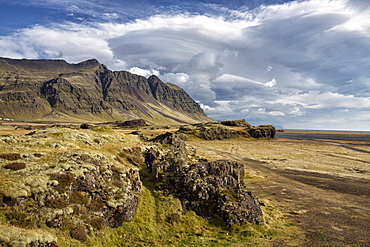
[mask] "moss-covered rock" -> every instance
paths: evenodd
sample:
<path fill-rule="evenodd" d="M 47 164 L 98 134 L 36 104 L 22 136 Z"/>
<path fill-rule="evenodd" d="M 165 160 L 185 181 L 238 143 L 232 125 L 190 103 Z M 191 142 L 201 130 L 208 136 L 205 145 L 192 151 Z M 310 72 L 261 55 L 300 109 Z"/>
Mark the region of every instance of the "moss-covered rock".
<path fill-rule="evenodd" d="M 5 150 L 0 159 L 0 206 L 4 206 L 3 216 L 8 224 L 23 228 L 37 228 L 41 225 L 53 228 L 76 229 L 81 225 L 87 226 L 88 232 L 102 229 L 104 225 L 112 227 L 119 227 L 125 221 L 130 221 L 134 215 L 141 195 L 142 185 L 139 174 L 139 169 L 126 160 L 118 157 L 122 146 L 135 149 L 140 140 L 135 136 L 127 136 L 111 131 L 77 130 L 62 128 L 52 128 L 33 132 L 29 135 L 15 137 L 1 137 L 0 144 L 1 150 Z M 83 232 L 76 230 L 76 234 L 71 234 L 80 240 L 85 241 L 88 235 L 77 234 Z M 4 245 L 11 245 L 12 239 L 3 235 Z M 24 164 L 21 169 L 9 169 L 19 167 L 13 161 Z M 25 246 L 35 241 L 26 241 L 19 239 Z"/>

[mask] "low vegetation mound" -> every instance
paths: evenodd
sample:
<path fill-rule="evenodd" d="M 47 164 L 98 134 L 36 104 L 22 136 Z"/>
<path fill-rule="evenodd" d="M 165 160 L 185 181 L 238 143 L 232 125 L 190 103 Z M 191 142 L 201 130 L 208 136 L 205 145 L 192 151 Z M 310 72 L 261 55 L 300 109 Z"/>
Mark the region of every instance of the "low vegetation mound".
<path fill-rule="evenodd" d="M 125 146 L 130 149 L 131 143 L 135 145 L 140 141 L 136 136 L 128 137 L 115 133 L 90 130 L 80 131 L 62 128 L 53 128 L 45 130 L 32 132 L 29 136 L 6 136 L 0 137 L 0 145 L 2 149 L 12 151 L 0 153 L 0 206 L 7 210 L 3 211 L 6 221 L 15 227 L 27 229 L 45 225 L 50 228 L 58 228 L 70 231 L 70 236 L 81 241 L 86 241 L 88 235 L 100 230 L 105 226 L 118 227 L 124 222 L 131 221 L 135 213 L 141 195 L 142 185 L 139 174 L 139 169 L 127 161 L 124 154 L 118 150 L 111 149 L 113 143 L 116 147 Z M 48 246 L 55 238 L 48 238 L 42 244 L 39 235 L 30 235 L 23 247 L 36 243 L 40 246 Z M 12 245 L 5 232 L 0 232 L 0 245 Z M 33 152 L 36 147 L 38 152 Z M 121 156 L 114 155 L 115 152 Z"/>

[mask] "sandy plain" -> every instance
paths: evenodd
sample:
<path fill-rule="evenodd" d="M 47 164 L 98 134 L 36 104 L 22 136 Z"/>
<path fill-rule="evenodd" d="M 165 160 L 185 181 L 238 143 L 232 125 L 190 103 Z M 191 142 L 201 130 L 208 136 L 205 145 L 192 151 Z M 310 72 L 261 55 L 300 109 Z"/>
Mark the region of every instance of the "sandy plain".
<path fill-rule="evenodd" d="M 370 246 L 370 143 L 361 143 L 361 145 L 336 145 L 319 142 L 295 141 L 283 139 L 276 140 L 242 141 L 227 140 L 221 141 L 191 141 L 187 143 L 196 148 L 198 155 L 211 159 L 232 159 L 244 163 L 247 172 L 246 183 L 249 188 L 263 203 L 276 206 L 294 225 L 299 227 L 302 231 L 293 236 L 306 246 Z M 273 246 L 292 246 L 292 239 L 282 239 Z"/>

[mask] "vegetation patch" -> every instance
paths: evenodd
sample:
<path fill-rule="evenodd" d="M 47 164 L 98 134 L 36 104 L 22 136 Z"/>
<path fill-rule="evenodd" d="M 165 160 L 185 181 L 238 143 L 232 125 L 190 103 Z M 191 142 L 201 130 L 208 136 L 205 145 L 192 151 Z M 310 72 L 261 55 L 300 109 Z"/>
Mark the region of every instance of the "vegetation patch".
<path fill-rule="evenodd" d="M 45 202 L 45 206 L 51 208 L 57 209 L 61 209 L 66 207 L 70 204 L 64 200 L 60 198 L 56 198 L 58 199 L 50 199 Z"/>
<path fill-rule="evenodd" d="M 4 168 L 12 170 L 20 170 L 26 168 L 26 163 L 22 162 L 13 162 L 15 163 L 10 163 L 4 166 Z"/>
<path fill-rule="evenodd" d="M 42 157 L 43 155 L 39 153 L 34 153 L 34 156 L 38 158 Z"/>
<path fill-rule="evenodd" d="M 21 159 L 21 155 L 18 153 L 2 153 L 1 155 L 0 153 L 0 158 L 12 161 L 16 160 Z"/>
<path fill-rule="evenodd" d="M 97 217 L 95 218 L 89 219 L 84 223 L 86 223 L 92 226 L 95 230 L 99 230 L 103 229 L 104 225 L 106 224 L 104 219 L 103 218 L 99 218 Z"/>
<path fill-rule="evenodd" d="M 72 203 L 82 205 L 87 205 L 89 201 L 89 198 L 83 193 L 79 192 L 75 192 L 70 195 L 69 200 Z"/>
<path fill-rule="evenodd" d="M 25 228 L 32 228 L 36 227 L 36 222 L 32 215 L 26 212 L 16 210 L 16 209 L 13 210 L 5 214 L 6 218 L 9 222 L 11 224 L 18 227 Z"/>
<path fill-rule="evenodd" d="M 77 227 L 71 230 L 70 232 L 70 236 L 75 239 L 82 241 L 86 241 L 88 238 L 88 236 L 86 228 L 83 226 L 77 226 Z"/>
<path fill-rule="evenodd" d="M 67 186 L 71 185 L 75 180 L 72 174 L 70 173 L 56 173 L 52 174 L 49 174 L 49 175 L 52 180 L 56 180 L 58 181 L 58 185 L 54 188 L 60 193 L 64 193 L 66 189 Z"/>

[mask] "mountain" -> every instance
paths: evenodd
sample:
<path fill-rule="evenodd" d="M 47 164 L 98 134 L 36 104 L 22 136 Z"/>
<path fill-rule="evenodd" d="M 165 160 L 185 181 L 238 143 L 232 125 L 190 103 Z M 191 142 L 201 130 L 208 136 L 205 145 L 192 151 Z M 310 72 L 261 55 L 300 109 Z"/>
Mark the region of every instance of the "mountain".
<path fill-rule="evenodd" d="M 99 122 L 121 120 L 143 119 L 152 124 L 173 124 L 207 122 L 213 120 L 208 118 L 198 104 L 182 89 L 170 83 L 164 83 L 154 75 L 148 78 L 130 73 L 126 71 L 112 71 L 94 59 L 75 64 L 70 64 L 63 60 L 40 60 L 0 58 L 0 117 L 18 120 L 47 121 L 70 121 L 75 122 L 88 121 Z"/>

